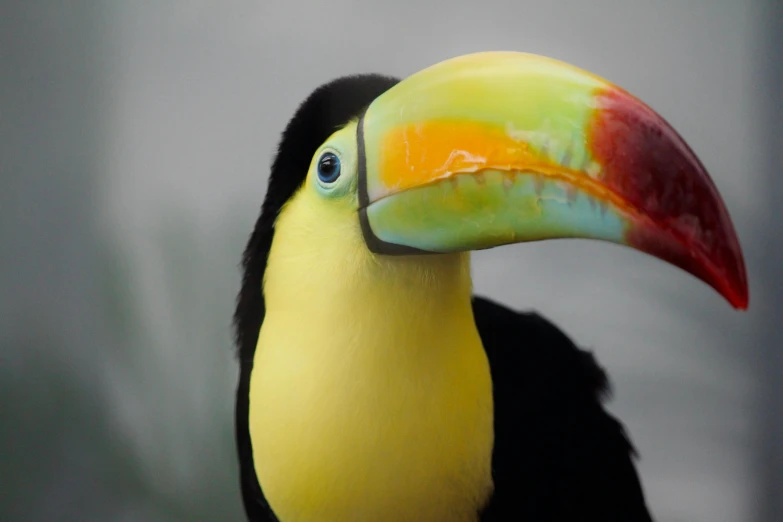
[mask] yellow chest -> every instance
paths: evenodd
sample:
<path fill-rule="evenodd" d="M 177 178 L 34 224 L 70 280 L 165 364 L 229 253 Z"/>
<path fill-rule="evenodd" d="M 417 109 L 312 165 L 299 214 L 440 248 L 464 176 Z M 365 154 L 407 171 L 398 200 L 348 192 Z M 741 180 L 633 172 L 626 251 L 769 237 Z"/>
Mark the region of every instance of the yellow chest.
<path fill-rule="evenodd" d="M 356 201 L 326 201 L 305 187 L 280 212 L 264 278 L 266 311 L 257 344 L 249 391 L 249 427 L 255 471 L 265 496 L 281 522 L 473 522 L 492 491 L 493 403 L 490 368 L 472 316 L 469 258 L 468 254 L 386 257 L 372 255 L 365 247 L 356 216 Z"/>
<path fill-rule="evenodd" d="M 348 313 L 331 316 L 317 306 L 293 313 L 269 311 L 261 329 L 250 385 L 250 429 L 256 473 L 265 495 L 281 522 L 418 521 L 473 522 L 492 490 L 491 461 L 493 442 L 492 388 L 488 362 L 467 305 L 458 314 L 442 308 L 434 317 L 415 302 L 400 303 L 400 309 L 365 300 Z"/>

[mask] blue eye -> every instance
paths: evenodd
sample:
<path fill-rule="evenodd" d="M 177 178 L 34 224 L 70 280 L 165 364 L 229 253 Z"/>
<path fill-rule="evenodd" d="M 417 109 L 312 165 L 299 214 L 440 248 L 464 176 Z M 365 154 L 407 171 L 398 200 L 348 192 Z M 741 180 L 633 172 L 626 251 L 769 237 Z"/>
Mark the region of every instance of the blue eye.
<path fill-rule="evenodd" d="M 318 161 L 317 172 L 318 177 L 321 182 L 329 184 L 334 182 L 339 178 L 341 169 L 340 160 L 334 153 L 327 152 L 322 155 Z"/>

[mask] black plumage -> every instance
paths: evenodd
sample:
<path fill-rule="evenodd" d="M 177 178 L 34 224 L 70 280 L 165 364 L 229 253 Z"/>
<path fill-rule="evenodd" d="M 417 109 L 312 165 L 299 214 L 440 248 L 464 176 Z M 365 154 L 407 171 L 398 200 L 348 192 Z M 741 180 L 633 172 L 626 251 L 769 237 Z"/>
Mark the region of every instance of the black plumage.
<path fill-rule="evenodd" d="M 475 297 L 473 303 L 476 324 L 490 362 L 495 406 L 495 444 L 493 452 L 493 474 L 495 492 L 482 517 L 482 521 L 574 521 L 635 522 L 650 521 L 639 479 L 632 461 L 635 453 L 621 424 L 603 409 L 601 402 L 610 392 L 607 377 L 591 354 L 578 348 L 560 329 L 537 313 L 519 313 L 483 298 Z"/>
<path fill-rule="evenodd" d="M 621 424 L 604 410 L 602 400 L 608 393 L 608 381 L 591 354 L 581 350 L 554 325 L 536 313 L 518 313 L 478 296 L 472 301 L 476 324 L 490 362 L 495 402 L 493 469 L 495 491 L 481 515 L 481 521 L 566 522 L 570 521 L 635 522 L 651 521 L 633 462 L 634 452 Z M 243 277 L 234 318 L 240 370 L 236 401 L 236 431 L 243 502 L 250 522 L 277 521 L 260 488 L 253 466 L 251 442 L 248 428 L 249 386 L 256 343 L 265 312 L 262 282 L 272 241 L 275 219 L 284 204 L 304 182 L 313 153 L 335 130 L 360 114 L 376 97 L 394 85 L 397 79 L 376 75 L 340 78 L 315 90 L 299 108 L 284 132 L 272 167 L 267 194 L 243 257 Z"/>

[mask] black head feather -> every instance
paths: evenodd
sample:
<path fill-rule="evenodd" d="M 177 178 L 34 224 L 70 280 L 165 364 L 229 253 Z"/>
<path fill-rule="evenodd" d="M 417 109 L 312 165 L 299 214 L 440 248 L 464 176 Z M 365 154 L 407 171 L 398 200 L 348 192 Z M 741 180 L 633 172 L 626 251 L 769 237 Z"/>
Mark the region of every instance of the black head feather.
<path fill-rule="evenodd" d="M 240 372 L 236 406 L 236 435 L 240 460 L 243 500 L 250 520 L 275 520 L 261 493 L 252 464 L 252 451 L 248 428 L 248 398 L 250 374 L 259 331 L 265 314 L 265 306 L 262 283 L 273 238 L 275 221 L 280 210 L 304 182 L 312 157 L 320 145 L 339 128 L 358 116 L 374 99 L 397 83 L 397 79 L 376 75 L 363 75 L 340 78 L 319 87 L 302 103 L 284 131 L 271 170 L 267 192 L 260 214 L 245 250 L 242 262 L 243 278 L 234 316 L 235 341 L 240 365 Z"/>
<path fill-rule="evenodd" d="M 304 181 L 313 155 L 321 144 L 340 127 L 359 115 L 374 99 L 397 83 L 398 79 L 377 75 L 362 75 L 339 78 L 318 88 L 302 103 L 284 131 L 272 166 L 266 197 L 261 208 L 261 212 L 245 250 L 242 263 L 243 279 L 234 317 L 235 337 L 239 359 L 243 361 L 252 360 L 258 334 L 265 310 L 261 286 L 274 231 L 274 223 L 281 208 L 293 195 Z"/>

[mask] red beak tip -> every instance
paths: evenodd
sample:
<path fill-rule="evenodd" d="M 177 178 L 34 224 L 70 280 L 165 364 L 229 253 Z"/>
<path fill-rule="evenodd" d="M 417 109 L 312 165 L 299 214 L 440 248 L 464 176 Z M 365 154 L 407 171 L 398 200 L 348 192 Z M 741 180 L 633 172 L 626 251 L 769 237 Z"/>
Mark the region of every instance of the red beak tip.
<path fill-rule="evenodd" d="M 745 311 L 749 308 L 749 298 L 747 286 L 744 286 L 738 293 L 734 293 L 729 300 L 730 303 L 736 310 Z"/>

